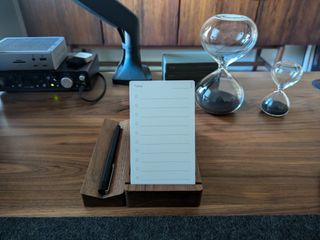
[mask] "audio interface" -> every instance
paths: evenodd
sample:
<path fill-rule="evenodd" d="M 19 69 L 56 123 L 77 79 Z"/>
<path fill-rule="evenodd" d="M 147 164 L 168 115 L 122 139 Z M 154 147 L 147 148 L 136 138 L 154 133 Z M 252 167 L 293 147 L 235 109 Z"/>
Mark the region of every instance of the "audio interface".
<path fill-rule="evenodd" d="M 39 92 L 62 91 L 78 91 L 81 86 L 85 90 L 90 90 L 93 86 L 95 79 L 94 75 L 96 75 L 99 71 L 99 62 L 97 54 L 94 54 L 94 57 L 92 61 L 79 68 L 75 69 L 68 66 L 66 59 L 57 70 L 32 70 L 4 71 L 0 71 L 0 91 L 15 92 Z"/>

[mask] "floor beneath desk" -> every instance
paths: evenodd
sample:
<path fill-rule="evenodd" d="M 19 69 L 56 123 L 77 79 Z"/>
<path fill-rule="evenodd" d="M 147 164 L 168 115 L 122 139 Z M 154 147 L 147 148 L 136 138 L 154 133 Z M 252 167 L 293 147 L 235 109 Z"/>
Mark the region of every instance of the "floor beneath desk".
<path fill-rule="evenodd" d="M 101 239 L 155 239 L 159 240 L 164 239 L 226 239 L 252 239 L 256 240 L 261 239 L 266 239 L 270 240 L 281 239 L 299 240 L 304 239 L 319 239 L 320 233 L 320 216 L 309 215 L 311 216 L 268 216 L 216 217 L 141 217 L 135 218 L 131 217 L 95 218 L 0 218 L 0 235 L 4 239 Z"/>

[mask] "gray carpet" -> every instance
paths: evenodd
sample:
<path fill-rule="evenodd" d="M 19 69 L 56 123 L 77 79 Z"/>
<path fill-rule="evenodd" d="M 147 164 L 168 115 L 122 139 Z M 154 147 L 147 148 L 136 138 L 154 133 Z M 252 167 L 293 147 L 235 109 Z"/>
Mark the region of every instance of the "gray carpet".
<path fill-rule="evenodd" d="M 201 239 L 252 239 L 256 240 L 261 239 L 275 240 L 273 239 L 307 240 L 320 239 L 320 215 L 308 215 L 304 216 L 239 216 L 217 217 L 103 217 L 99 218 L 95 217 L 89 218 L 0 218 L 0 239 L 72 239 L 141 239 L 145 240 L 150 239 L 181 239 L 186 240 L 190 239 L 194 240 Z"/>

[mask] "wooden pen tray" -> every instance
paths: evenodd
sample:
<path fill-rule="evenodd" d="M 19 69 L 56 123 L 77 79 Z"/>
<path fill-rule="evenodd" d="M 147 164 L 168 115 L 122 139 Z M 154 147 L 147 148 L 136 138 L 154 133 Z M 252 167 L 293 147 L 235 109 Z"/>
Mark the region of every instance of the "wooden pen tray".
<path fill-rule="evenodd" d="M 130 184 L 130 149 L 129 122 L 128 120 L 120 122 L 105 119 L 95 146 L 80 193 L 86 206 L 119 206 L 138 207 L 173 206 L 177 207 L 194 206 L 199 206 L 200 204 L 203 189 L 198 163 L 196 166 L 196 184 L 188 185 L 144 185 Z M 98 191 L 103 168 L 109 145 L 111 141 L 113 130 L 119 123 L 121 128 L 121 132 L 114 161 L 115 165 L 114 171 L 109 191 L 107 195 L 101 195 Z"/>

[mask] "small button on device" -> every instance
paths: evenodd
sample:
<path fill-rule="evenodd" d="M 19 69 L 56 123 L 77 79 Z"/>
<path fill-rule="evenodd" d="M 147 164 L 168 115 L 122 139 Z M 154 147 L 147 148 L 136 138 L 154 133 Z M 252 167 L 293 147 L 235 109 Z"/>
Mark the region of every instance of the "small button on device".
<path fill-rule="evenodd" d="M 60 82 L 63 87 L 66 88 L 71 88 L 73 85 L 73 80 L 71 78 L 67 77 L 63 77 Z"/>
<path fill-rule="evenodd" d="M 86 78 L 82 73 L 79 77 L 79 79 L 80 81 L 84 81 Z"/>

